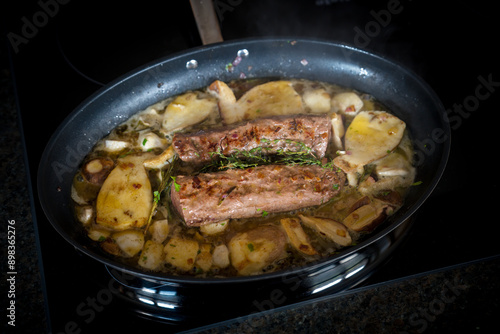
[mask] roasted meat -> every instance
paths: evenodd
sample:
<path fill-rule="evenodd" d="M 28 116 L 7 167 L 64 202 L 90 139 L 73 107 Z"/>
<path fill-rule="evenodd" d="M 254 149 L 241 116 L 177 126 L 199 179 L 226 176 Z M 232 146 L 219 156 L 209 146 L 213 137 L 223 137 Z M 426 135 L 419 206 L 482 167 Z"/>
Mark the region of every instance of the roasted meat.
<path fill-rule="evenodd" d="M 267 165 L 253 168 L 241 169 L 231 169 L 221 172 L 200 174 L 196 176 L 177 176 L 171 190 L 171 197 L 173 205 L 188 226 L 198 226 L 227 219 L 244 218 L 264 216 L 270 213 L 283 212 L 319 205 L 326 202 L 339 193 L 345 182 L 345 174 L 318 166 L 303 166 Z"/>
<path fill-rule="evenodd" d="M 249 151 L 253 149 L 262 147 L 267 154 L 273 154 L 279 150 L 288 151 L 295 151 L 302 150 L 304 145 L 309 148 L 316 157 L 320 158 L 325 155 L 331 133 L 331 119 L 324 115 L 295 115 L 293 116 L 279 116 L 257 119 L 233 126 L 187 134 L 176 134 L 173 138 L 173 147 L 181 160 L 189 162 L 200 162 L 209 161 L 214 158 L 213 152 L 219 152 L 225 155 L 237 154 L 241 151 Z"/>

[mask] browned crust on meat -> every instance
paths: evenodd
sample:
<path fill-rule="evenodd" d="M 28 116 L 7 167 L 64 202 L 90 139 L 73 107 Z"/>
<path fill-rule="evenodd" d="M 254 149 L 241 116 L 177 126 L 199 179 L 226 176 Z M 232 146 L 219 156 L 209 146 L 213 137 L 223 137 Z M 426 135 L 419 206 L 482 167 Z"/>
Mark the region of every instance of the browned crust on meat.
<path fill-rule="evenodd" d="M 201 162 L 213 160 L 213 154 L 209 153 L 219 151 L 225 155 L 237 154 L 238 151 L 248 151 L 257 147 L 265 147 L 268 154 L 275 154 L 278 150 L 291 151 L 297 151 L 301 149 L 297 142 L 302 143 L 311 149 L 313 154 L 320 158 L 324 156 L 331 136 L 331 121 L 326 115 L 289 115 L 255 119 L 238 125 L 190 134 L 176 134 L 173 139 L 173 146 L 181 160 L 189 162 Z"/>
<path fill-rule="evenodd" d="M 252 168 L 242 169 L 233 169 L 221 172 L 200 174 L 196 176 L 176 176 L 176 187 L 171 188 L 171 197 L 173 205 L 188 226 L 198 226 L 226 219 L 231 219 L 257 217 L 277 212 L 284 212 L 322 204 L 326 202 L 339 193 L 345 182 L 345 176 L 342 172 L 338 172 L 317 166 L 300 166 L 269 165 Z"/>

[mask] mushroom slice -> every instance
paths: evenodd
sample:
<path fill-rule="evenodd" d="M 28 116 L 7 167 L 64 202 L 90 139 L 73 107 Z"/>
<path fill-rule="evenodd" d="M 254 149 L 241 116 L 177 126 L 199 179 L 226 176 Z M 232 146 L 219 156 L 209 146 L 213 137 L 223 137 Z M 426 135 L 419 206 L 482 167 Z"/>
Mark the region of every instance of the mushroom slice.
<path fill-rule="evenodd" d="M 380 159 L 385 156 L 397 147 L 403 137 L 406 124 L 401 120 L 395 116 L 383 111 L 363 111 L 357 115 L 347 129 L 344 140 L 346 152 L 334 159 L 335 164 L 345 172 L 348 176 L 349 183 L 354 186 L 357 182 L 357 178 L 353 174 L 358 173 L 362 170 L 363 166 L 373 161 Z"/>
<path fill-rule="evenodd" d="M 150 181 L 143 165 L 143 161 L 141 157 L 130 155 L 120 160 L 104 182 L 97 197 L 96 208 L 96 223 L 101 226 L 118 231 L 125 230 L 131 228 L 139 228 L 143 226 L 147 223 L 152 208 L 153 198 Z"/>
<path fill-rule="evenodd" d="M 95 216 L 93 207 L 89 205 L 85 205 L 83 206 L 77 206 L 75 207 L 75 211 L 77 219 L 81 222 L 83 226 L 88 226 L 92 223 L 94 216 Z"/>
<path fill-rule="evenodd" d="M 111 235 L 111 238 L 116 244 L 122 252 L 125 257 L 132 257 L 139 253 L 143 247 L 144 243 L 144 235 L 142 231 L 134 230 L 124 230 L 126 231 L 117 232 Z"/>
<path fill-rule="evenodd" d="M 101 248 L 108 253 L 109 253 L 116 256 L 123 256 L 123 254 L 119 247 L 113 239 L 109 237 L 100 243 Z"/>
<path fill-rule="evenodd" d="M 145 243 L 138 261 L 138 264 L 143 268 L 155 271 L 158 270 L 163 263 L 164 260 L 163 245 L 160 243 L 155 242 L 151 240 L 149 240 Z"/>
<path fill-rule="evenodd" d="M 111 234 L 111 232 L 107 230 L 97 228 L 93 228 L 93 227 L 89 229 L 87 233 L 89 238 L 95 241 L 101 242 L 106 240 Z"/>
<path fill-rule="evenodd" d="M 306 90 L 302 96 L 305 106 L 309 108 L 313 113 L 326 113 L 330 112 L 331 106 L 331 97 L 329 93 L 323 88 L 317 88 L 319 89 Z"/>
<path fill-rule="evenodd" d="M 343 224 L 353 231 L 360 232 L 369 232 L 375 229 L 387 216 L 386 212 L 387 204 L 377 199 L 373 199 L 371 203 L 367 205 L 362 206 L 352 212 L 343 220 Z"/>
<path fill-rule="evenodd" d="M 84 197 L 80 195 L 76 187 L 75 188 L 75 184 L 73 184 L 71 188 L 71 196 L 72 200 L 76 202 L 77 204 L 82 205 L 88 204 L 90 202 L 91 198 L 86 198 L 87 196 Z"/>
<path fill-rule="evenodd" d="M 192 125 L 198 124 L 210 116 L 210 114 L 217 111 L 217 105 L 215 99 L 209 96 L 205 97 L 201 97 L 197 94 L 193 92 L 188 92 L 177 97 L 166 107 L 162 126 L 165 131 L 170 132 L 177 131 Z"/>
<path fill-rule="evenodd" d="M 273 81 L 258 85 L 249 90 L 237 101 L 231 89 L 223 81 L 216 81 L 209 86 L 208 91 L 219 99 L 219 108 L 221 116 L 226 124 L 230 124 L 245 120 L 276 115 L 285 115 L 300 114 L 303 110 L 302 99 L 292 86 L 291 82 L 287 81 Z"/>
<path fill-rule="evenodd" d="M 164 148 L 166 145 L 166 141 L 165 139 L 160 137 L 154 133 L 149 131 L 142 131 L 142 133 L 138 136 L 137 143 L 139 147 L 140 147 L 142 151 L 146 152 L 150 151 L 155 148 Z"/>
<path fill-rule="evenodd" d="M 81 173 L 84 178 L 90 183 L 98 185 L 102 185 L 102 184 L 109 174 L 114 167 L 114 161 L 108 158 L 96 158 L 85 163 L 81 169 Z"/>
<path fill-rule="evenodd" d="M 317 254 L 317 253 L 310 243 L 307 235 L 302 228 L 300 224 L 300 220 L 296 218 L 284 218 L 280 220 L 281 225 L 284 229 L 292 246 L 299 251 L 307 255 L 313 255 Z"/>
<path fill-rule="evenodd" d="M 341 113 L 350 116 L 356 116 L 364 104 L 360 97 L 356 93 L 350 92 L 344 92 L 335 95 L 332 99 L 331 103 L 333 111 Z"/>
<path fill-rule="evenodd" d="M 412 152 L 407 152 L 403 149 L 401 149 L 401 146 L 404 146 L 402 142 L 407 140 L 404 138 L 401 143 L 395 151 L 378 160 L 373 162 L 375 166 L 375 173 L 379 178 L 383 177 L 400 176 L 409 176 L 414 168 L 410 159 Z"/>
<path fill-rule="evenodd" d="M 105 150 L 109 152 L 118 152 L 130 146 L 130 143 L 126 142 L 127 141 L 113 140 L 105 140 L 104 145 L 104 150 Z"/>
<path fill-rule="evenodd" d="M 159 169 L 171 162 L 175 155 L 175 152 L 172 146 L 170 146 L 166 149 L 160 154 L 151 158 L 145 159 L 144 162 L 144 167 L 152 169 Z"/>
<path fill-rule="evenodd" d="M 347 229 L 343 224 L 336 221 L 332 219 L 299 215 L 300 218 L 303 223 L 310 228 L 327 237 L 336 243 L 341 246 L 347 246 L 352 243 L 352 239 Z"/>
<path fill-rule="evenodd" d="M 332 137 L 333 143 L 336 149 L 339 150 L 343 150 L 343 146 L 342 139 L 345 134 L 344 121 L 343 123 L 342 117 L 341 115 L 336 113 L 332 113 L 331 117 L 332 131 Z"/>
<path fill-rule="evenodd" d="M 212 262 L 215 267 L 221 268 L 225 268 L 229 266 L 230 265 L 229 252 L 229 251 L 226 245 L 222 244 L 215 247 L 212 254 Z"/>
<path fill-rule="evenodd" d="M 249 275 L 262 273 L 263 269 L 275 261 L 285 256 L 286 237 L 281 229 L 276 226 L 265 225 L 246 232 L 236 234 L 229 242 L 229 247 L 231 262 L 232 266 L 237 270 L 239 275 Z"/>
<path fill-rule="evenodd" d="M 218 102 L 219 111 L 226 124 L 234 123 L 242 119 L 243 119 L 241 113 L 236 111 L 237 107 L 236 102 L 237 101 L 234 93 L 228 85 L 222 81 L 216 79 L 208 88 L 208 92 L 213 96 L 217 98 Z"/>
<path fill-rule="evenodd" d="M 178 236 L 174 236 L 167 242 L 164 248 L 165 256 L 165 261 L 182 271 L 188 271 L 192 269 L 199 251 L 199 245 L 197 241 L 189 239 L 184 239 Z"/>

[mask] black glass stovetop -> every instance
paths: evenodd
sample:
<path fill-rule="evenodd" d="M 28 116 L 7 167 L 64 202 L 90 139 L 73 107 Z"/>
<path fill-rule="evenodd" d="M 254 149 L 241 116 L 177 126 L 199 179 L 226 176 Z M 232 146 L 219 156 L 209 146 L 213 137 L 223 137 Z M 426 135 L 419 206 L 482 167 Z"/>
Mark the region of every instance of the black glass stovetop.
<path fill-rule="evenodd" d="M 452 6 L 439 7 L 419 1 L 337 1 L 333 0 L 287 1 L 240 1 L 216 0 L 215 4 L 224 40 L 265 36 L 289 36 L 319 38 L 343 43 L 378 53 L 404 65 L 423 78 L 436 92 L 447 110 L 452 128 L 452 148 L 447 168 L 435 191 L 417 213 L 414 225 L 406 240 L 387 263 L 362 284 L 368 285 L 499 254 L 492 229 L 498 220 L 494 214 L 497 196 L 498 182 L 496 175 L 494 130 L 500 92 L 500 74 L 495 46 L 498 34 L 492 5 L 466 1 L 455 1 Z M 12 62 L 32 183 L 35 184 L 38 162 L 46 143 L 60 122 L 82 101 L 111 80 L 145 63 L 201 44 L 188 1 L 141 2 L 55 1 L 26 1 L 13 3 L 5 18 L 6 31 L 11 32 L 8 42 L 12 52 Z M 41 248 L 51 326 L 55 333 L 81 328 L 95 333 L 111 322 L 130 331 L 148 324 L 149 328 L 189 329 L 206 323 L 178 323 L 178 319 L 154 319 L 154 312 L 139 302 L 129 303 L 126 296 L 131 287 L 121 287 L 109 268 L 80 254 L 59 236 L 47 220 L 38 204 L 34 190 L 35 213 Z M 145 284 L 147 290 L 157 287 Z"/>

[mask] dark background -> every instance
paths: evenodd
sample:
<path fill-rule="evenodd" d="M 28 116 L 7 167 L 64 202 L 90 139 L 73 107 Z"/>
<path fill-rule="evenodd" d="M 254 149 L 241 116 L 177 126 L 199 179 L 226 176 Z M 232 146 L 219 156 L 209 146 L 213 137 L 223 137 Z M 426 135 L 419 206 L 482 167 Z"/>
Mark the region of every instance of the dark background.
<path fill-rule="evenodd" d="M 452 128 L 452 148 L 447 169 L 435 191 L 418 213 L 415 227 L 408 239 L 391 261 L 374 275 L 365 286 L 500 254 L 497 235 L 498 167 L 496 163 L 500 84 L 498 15 L 493 2 L 479 1 L 455 1 L 449 4 L 427 1 L 354 1 L 313 0 L 307 1 L 220 0 L 215 2 L 224 40 L 265 36 L 284 36 L 317 38 L 340 42 L 385 56 L 411 69 L 433 88 L 448 111 Z M 13 81 L 31 182 L 35 183 L 38 160 L 52 133 L 65 116 L 87 97 L 107 83 L 141 65 L 201 44 L 188 1 L 61 1 L 23 1 L 3 1 L 1 19 L 4 36 L 2 59 Z M 44 276 L 43 289 L 47 296 L 44 307 L 50 311 L 49 322 L 54 331 L 59 331 L 72 319 L 78 319 L 74 309 L 86 298 L 99 293 L 103 269 L 78 254 L 50 227 L 33 196 L 35 232 L 41 250 Z M 118 322 L 128 329 L 143 324 L 134 318 L 123 319 L 123 310 L 113 302 L 93 321 L 88 329 L 94 332 L 109 321 Z"/>

